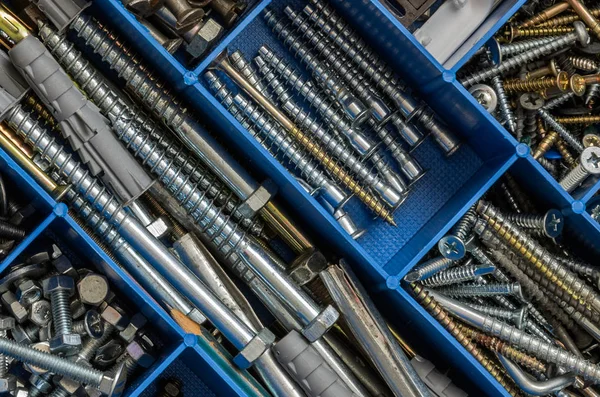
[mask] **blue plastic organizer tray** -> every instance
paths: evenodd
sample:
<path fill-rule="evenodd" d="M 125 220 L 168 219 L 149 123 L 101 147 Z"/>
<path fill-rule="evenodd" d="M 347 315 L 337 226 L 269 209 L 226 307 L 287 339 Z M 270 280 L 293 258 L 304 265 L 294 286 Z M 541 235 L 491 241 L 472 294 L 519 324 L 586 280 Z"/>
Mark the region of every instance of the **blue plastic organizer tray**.
<path fill-rule="evenodd" d="M 430 138 L 413 153 L 429 173 L 415 187 L 406 202 L 394 215 L 399 227 L 394 228 L 374 219 L 359 206 L 350 207 L 352 216 L 367 232 L 357 242 L 351 239 L 319 204 L 300 187 L 292 176 L 264 150 L 218 102 L 201 82 L 203 73 L 223 48 L 239 49 L 249 57 L 254 56 L 260 44 L 264 43 L 277 48 L 279 54 L 286 54 L 265 25 L 261 15 L 267 6 L 279 10 L 290 3 L 301 8 L 303 1 L 265 0 L 253 2 L 240 21 L 194 69 L 189 70 L 175 57 L 167 53 L 117 0 L 94 0 L 90 13 L 120 34 L 170 86 L 188 102 L 189 107 L 205 124 L 259 178 L 269 178 L 279 186 L 278 198 L 301 226 L 326 250 L 349 261 L 384 314 L 423 356 L 431 360 L 442 370 L 448 369 L 455 382 L 474 396 L 508 396 L 503 388 L 430 316 L 410 296 L 400 285 L 400 280 L 437 242 L 467 210 L 480 197 L 509 169 L 527 190 L 546 205 L 562 209 L 566 216 L 568 228 L 585 236 L 592 244 L 600 238 L 600 227 L 586 211 L 586 204 L 600 188 L 600 182 L 574 196 L 565 193 L 546 171 L 531 157 L 526 146 L 517 143 L 468 93 L 455 79 L 455 72 L 515 13 L 526 0 L 505 0 L 456 55 L 451 70 L 440 65 L 386 9 L 378 0 L 331 0 L 332 5 L 349 21 L 420 97 L 426 101 L 463 141 L 463 147 L 452 157 L 444 158 Z M 68 214 L 65 206 L 54 201 L 0 149 L 0 170 L 16 184 L 46 218 L 0 265 L 0 272 L 18 261 L 19 255 L 34 249 L 37 242 L 53 239 L 67 247 L 75 247 L 74 256 L 87 259 L 80 265 L 96 267 L 111 279 L 118 291 L 150 319 L 165 344 L 155 365 L 128 385 L 126 396 L 152 396 L 156 391 L 158 377 L 175 375 L 185 382 L 185 396 L 245 395 L 228 374 L 215 363 L 213 354 L 197 343 L 194 337 L 185 334 L 155 302 L 93 242 Z"/>

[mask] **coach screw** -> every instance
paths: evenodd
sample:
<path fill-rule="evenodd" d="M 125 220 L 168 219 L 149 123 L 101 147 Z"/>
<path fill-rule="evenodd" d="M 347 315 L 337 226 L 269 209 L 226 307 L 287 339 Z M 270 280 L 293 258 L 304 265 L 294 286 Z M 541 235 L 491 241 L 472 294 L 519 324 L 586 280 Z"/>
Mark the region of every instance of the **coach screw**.
<path fill-rule="evenodd" d="M 449 259 L 456 260 L 463 258 L 466 252 L 466 244 L 469 234 L 477 219 L 477 216 L 474 208 L 472 206 L 461 218 L 452 230 L 451 234 L 448 235 L 439 240 L 438 245 L 438 249 L 443 256 Z"/>
<path fill-rule="evenodd" d="M 542 27 L 518 28 L 520 27 L 509 26 L 503 33 L 504 38 L 509 42 L 513 42 L 516 38 L 537 37 L 557 36 L 566 34 L 574 31 L 574 27 L 570 26 Z"/>
<path fill-rule="evenodd" d="M 446 295 L 454 297 L 478 297 L 510 295 L 516 297 L 521 301 L 525 301 L 526 299 L 519 283 L 500 284 L 489 283 L 485 285 L 458 285 L 441 288 L 437 291 Z"/>
<path fill-rule="evenodd" d="M 148 33 L 162 46 L 171 54 L 174 54 L 181 46 L 183 42 L 183 38 L 179 37 L 175 39 L 170 39 L 166 36 L 158 29 L 152 24 L 148 22 L 142 18 L 138 18 L 137 21 L 148 30 Z"/>
<path fill-rule="evenodd" d="M 560 181 L 560 185 L 568 192 L 571 192 L 583 183 L 588 176 L 600 174 L 600 147 L 590 146 L 592 147 L 585 148 L 581 154 L 579 164 L 572 170 Z"/>
<path fill-rule="evenodd" d="M 559 133 L 562 138 L 573 148 L 580 154 L 584 149 L 582 143 L 570 132 L 566 128 L 556 121 L 552 115 L 546 110 L 548 109 L 543 107 L 538 110 L 538 114 L 547 124 L 550 129 L 555 131 Z"/>
<path fill-rule="evenodd" d="M 530 335 L 514 327 L 495 319 L 491 316 L 482 313 L 472 309 L 467 306 L 433 291 L 428 291 L 436 300 L 455 316 L 475 327 L 485 332 L 495 336 L 529 353 L 543 361 L 556 364 L 556 365 L 574 373 L 594 383 L 600 383 L 600 367 L 586 360 L 564 350 L 556 347 Z"/>
<path fill-rule="evenodd" d="M 437 257 L 423 263 L 405 275 L 404 280 L 410 283 L 422 280 L 431 277 L 439 272 L 449 268 L 456 263 L 456 261 L 443 257 Z"/>
<path fill-rule="evenodd" d="M 240 96 L 236 97 L 238 104 L 234 99 L 233 95 L 214 73 L 209 71 L 205 75 L 209 86 L 216 96 L 240 123 L 247 124 L 248 131 L 276 157 L 285 156 L 291 161 L 308 183 L 316 187 L 331 206 L 336 209 L 344 205 L 348 198 L 345 192 L 327 178 L 310 157 L 299 148 L 283 130 L 254 105 Z M 244 115 L 241 109 L 245 110 L 250 116 Z M 272 142 L 272 146 L 267 144 L 267 140 Z M 266 136 L 261 136 L 258 131 Z"/>
<path fill-rule="evenodd" d="M 563 213 L 555 209 L 551 209 L 542 215 L 530 214 L 506 214 L 506 219 L 514 223 L 518 226 L 524 229 L 529 229 L 538 230 L 544 233 L 545 236 L 551 238 L 556 238 L 561 234 L 564 226 L 564 218 Z"/>
<path fill-rule="evenodd" d="M 478 277 L 490 274 L 496 270 L 495 266 L 462 265 L 458 267 L 453 268 L 442 271 L 430 277 L 423 280 L 422 284 L 429 287 L 436 287 L 461 283 L 472 280 Z"/>
<path fill-rule="evenodd" d="M 549 131 L 539 143 L 532 155 L 533 158 L 537 160 L 541 158 L 545 153 L 553 147 L 560 136 L 556 131 Z"/>
<path fill-rule="evenodd" d="M 527 235 L 506 218 L 489 203 L 484 201 L 480 201 L 477 206 L 476 210 L 504 241 L 538 269 L 541 275 L 549 280 L 568 295 L 581 302 L 586 302 L 592 306 L 596 311 L 600 310 L 600 298 L 595 291 L 580 281 L 575 275 L 562 265 L 545 249 L 536 241 Z"/>
<path fill-rule="evenodd" d="M 407 123 L 414 119 L 419 121 L 424 128 L 432 133 L 436 142 L 448 156 L 454 153 L 459 148 L 460 143 L 451 131 L 442 123 L 428 106 L 418 101 L 412 96 L 405 92 L 404 87 L 400 86 L 396 80 L 392 78 L 393 74 L 389 68 L 373 53 L 365 42 L 337 16 L 331 7 L 323 4 L 317 4 L 316 2 L 312 4 L 321 12 L 316 12 L 308 5 L 304 11 L 313 21 L 320 16 L 316 14 L 326 15 L 333 24 L 333 18 L 341 22 L 338 26 L 343 35 L 331 30 L 322 30 L 325 36 L 329 38 L 351 61 L 363 71 L 371 81 L 390 97 L 400 111 L 407 119 Z M 368 52 L 372 57 L 365 56 Z"/>
<path fill-rule="evenodd" d="M 508 320 L 518 328 L 523 329 L 527 315 L 527 311 L 526 307 L 522 307 L 519 309 L 514 310 L 504 309 L 498 307 L 487 305 L 480 305 L 472 303 L 468 303 L 466 304 L 474 309 L 486 314 L 502 320 Z"/>
<path fill-rule="evenodd" d="M 560 50 L 574 44 L 578 41 L 583 47 L 589 44 L 590 38 L 583 23 L 579 22 L 574 22 L 575 31 L 559 37 L 555 40 L 516 55 L 495 66 L 479 71 L 465 78 L 460 82 L 467 87 L 482 81 L 504 73 L 512 69 L 537 59 L 543 56 Z"/>
<path fill-rule="evenodd" d="M 191 181 L 197 183 L 198 187 L 207 192 L 207 196 L 214 199 L 216 204 L 222 207 L 233 216 L 236 221 L 256 235 L 261 236 L 264 226 L 255 219 L 244 218 L 237 210 L 239 203 L 238 199 L 231 194 L 223 193 L 229 190 L 212 176 L 194 157 L 163 131 L 148 117 L 135 107 L 128 106 L 112 89 L 105 79 L 96 70 L 66 38 L 57 34 L 46 24 L 39 24 L 39 36 L 50 51 L 56 56 L 57 60 L 91 98 L 112 120 L 124 114 L 128 114 L 139 120 L 143 120 L 144 128 L 138 132 L 163 151 L 165 155 L 174 160 L 175 165 L 180 167 L 184 173 L 191 176 Z"/>

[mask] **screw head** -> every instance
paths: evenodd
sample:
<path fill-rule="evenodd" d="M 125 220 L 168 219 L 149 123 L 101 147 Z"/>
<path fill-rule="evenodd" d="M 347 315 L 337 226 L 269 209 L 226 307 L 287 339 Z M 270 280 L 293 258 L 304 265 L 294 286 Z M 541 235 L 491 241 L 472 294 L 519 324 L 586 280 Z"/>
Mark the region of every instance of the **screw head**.
<path fill-rule="evenodd" d="M 561 211 L 555 209 L 551 209 L 545 214 L 544 219 L 544 232 L 548 238 L 555 238 L 562 234 L 564 226 L 564 217 Z"/>
<path fill-rule="evenodd" d="M 556 79 L 557 88 L 562 92 L 566 92 L 569 88 L 570 84 L 570 79 L 568 73 L 564 71 L 560 71 Z"/>
<path fill-rule="evenodd" d="M 496 110 L 498 101 L 496 92 L 490 86 L 483 84 L 479 84 L 472 86 L 469 90 L 469 92 L 478 102 L 481 105 L 490 113 L 494 112 Z"/>
<path fill-rule="evenodd" d="M 574 22 L 575 33 L 577 34 L 578 40 L 580 44 L 582 47 L 586 47 L 590 42 L 590 37 L 587 31 L 586 26 L 583 22 L 579 21 L 575 21 L 577 22 Z"/>
<path fill-rule="evenodd" d="M 571 76 L 569 83 L 570 88 L 573 93 L 578 96 L 583 96 L 587 88 L 585 80 L 582 76 L 578 74 L 575 74 Z"/>
<path fill-rule="evenodd" d="M 528 314 L 527 308 L 524 306 L 514 312 L 513 322 L 518 329 L 522 329 L 525 325 L 527 317 L 527 312 Z"/>
<path fill-rule="evenodd" d="M 584 147 L 589 147 L 593 146 L 600 147 L 600 136 L 597 135 L 593 133 L 591 133 L 585 135 L 582 140 Z"/>
<path fill-rule="evenodd" d="M 590 146 L 592 147 L 585 148 L 581 155 L 581 164 L 584 169 L 590 174 L 596 175 L 600 173 L 600 147 Z"/>
<path fill-rule="evenodd" d="M 104 326 L 101 314 L 94 310 L 89 310 L 85 315 L 84 319 L 84 323 L 86 332 L 90 337 L 94 339 L 98 339 L 103 336 L 104 332 Z"/>
<path fill-rule="evenodd" d="M 519 101 L 522 107 L 527 110 L 537 110 L 544 106 L 545 102 L 543 98 L 537 93 L 524 93 L 519 97 Z"/>
<path fill-rule="evenodd" d="M 102 380 L 98 388 L 105 396 L 110 397 L 119 397 L 123 393 L 125 386 L 127 378 L 127 374 L 124 365 L 126 363 L 121 363 L 115 372 L 111 375 L 105 375 Z"/>
<path fill-rule="evenodd" d="M 438 243 L 438 248 L 440 252 L 445 258 L 453 260 L 458 260 L 463 258 L 466 253 L 466 249 L 465 244 L 462 240 L 457 237 L 453 235 L 449 235 L 442 238 Z"/>

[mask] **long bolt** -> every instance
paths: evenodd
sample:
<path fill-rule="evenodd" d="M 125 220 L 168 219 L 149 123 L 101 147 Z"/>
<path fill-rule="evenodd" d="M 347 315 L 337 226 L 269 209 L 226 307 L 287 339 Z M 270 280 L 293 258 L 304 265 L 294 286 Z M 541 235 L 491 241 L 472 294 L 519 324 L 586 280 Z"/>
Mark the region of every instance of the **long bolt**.
<path fill-rule="evenodd" d="M 169 91 L 164 89 L 164 83 L 149 74 L 147 70 L 138 64 L 139 60 L 116 36 L 88 16 L 80 15 L 68 26 L 84 40 L 85 44 L 103 59 L 127 84 L 127 89 L 144 104 L 144 105 L 156 118 L 161 120 L 172 129 L 185 144 L 242 200 L 247 200 L 260 188 L 259 184 L 230 156 L 200 125 Z M 312 248 L 312 244 L 291 222 L 285 213 L 272 202 L 268 202 L 260 211 L 261 217 L 298 253 Z"/>
<path fill-rule="evenodd" d="M 571 192 L 581 185 L 590 175 L 596 175 L 600 174 L 600 147 L 591 147 L 585 148 L 581 154 L 579 164 L 572 170 L 560 181 L 560 185 L 568 192 Z"/>
<path fill-rule="evenodd" d="M 71 289 L 69 290 L 61 288 L 58 288 L 52 291 L 50 295 L 53 323 L 55 334 L 57 336 L 67 335 L 72 334 L 72 316 L 70 306 L 70 295 L 73 291 L 73 279 L 68 276 L 52 276 L 57 283 L 59 279 L 63 278 L 65 283 L 69 281 L 71 285 Z"/>
<path fill-rule="evenodd" d="M 511 246 L 514 250 L 518 252 L 528 261 L 535 266 L 544 277 L 550 280 L 558 287 L 577 300 L 589 303 L 596 311 L 600 310 L 600 298 L 597 293 L 582 282 L 571 272 L 567 268 L 563 266 L 545 249 L 536 241 L 525 234 L 518 227 L 508 220 L 488 202 L 480 201 L 477 207 L 477 211 L 496 232 L 499 236 Z"/>
<path fill-rule="evenodd" d="M 491 78 L 495 76 L 500 75 L 517 67 L 540 58 L 545 55 L 558 51 L 574 44 L 578 41 L 584 46 L 588 44 L 590 39 L 583 23 L 579 22 L 574 22 L 575 31 L 560 37 L 555 40 L 543 45 L 535 47 L 525 52 L 519 54 L 495 66 L 481 70 L 465 78 L 461 82 L 466 88 L 472 85 Z"/>
<path fill-rule="evenodd" d="M 478 277 L 493 273 L 496 269 L 495 267 L 471 265 L 465 265 L 439 272 L 431 277 L 423 280 L 423 285 L 430 287 L 436 287 L 460 283 L 472 280 Z"/>
<path fill-rule="evenodd" d="M 322 21 L 327 17 L 325 24 L 317 22 L 316 24 L 327 37 L 374 83 L 382 91 L 386 93 L 409 122 L 414 119 L 419 121 L 424 128 L 432 133 L 437 143 L 448 156 L 454 153 L 460 145 L 456 137 L 437 117 L 428 106 L 418 101 L 405 90 L 393 76 L 393 72 L 347 24 L 335 12 L 331 7 L 322 3 L 312 3 L 319 12 L 315 12 L 310 6 L 305 7 L 304 11 L 312 21 Z M 327 20 L 334 24 L 337 29 L 325 29 Z"/>

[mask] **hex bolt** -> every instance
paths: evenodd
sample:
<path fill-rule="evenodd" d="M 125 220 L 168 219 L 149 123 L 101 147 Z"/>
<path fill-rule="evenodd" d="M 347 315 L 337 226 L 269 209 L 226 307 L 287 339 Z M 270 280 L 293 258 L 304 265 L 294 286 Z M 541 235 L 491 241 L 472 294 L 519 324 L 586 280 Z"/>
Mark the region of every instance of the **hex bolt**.
<path fill-rule="evenodd" d="M 128 343 L 132 342 L 135 337 L 140 329 L 144 327 L 147 323 L 147 319 L 142 313 L 137 313 L 131 317 L 129 325 L 123 330 L 119 332 L 119 337 Z"/>
<path fill-rule="evenodd" d="M 404 280 L 410 283 L 422 280 L 431 277 L 437 273 L 444 270 L 449 268 L 457 262 L 442 256 L 441 257 L 437 257 L 423 263 L 405 275 Z"/>
<path fill-rule="evenodd" d="M 585 302 L 590 305 L 596 310 L 600 310 L 600 296 L 592 289 L 583 283 L 571 272 L 566 267 L 562 265 L 545 249 L 536 241 L 524 233 L 518 227 L 508 220 L 494 207 L 491 204 L 484 201 L 480 201 L 477 206 L 476 210 L 499 236 L 511 247 L 522 255 L 527 261 L 535 266 L 543 277 L 551 280 L 554 285 L 576 301 Z"/>
<path fill-rule="evenodd" d="M 46 369 L 54 374 L 61 375 L 82 383 L 90 385 L 99 389 L 104 395 L 117 397 L 121 395 L 125 386 L 126 374 L 122 366 L 118 368 L 116 372 L 110 373 L 98 371 L 88 366 L 80 365 L 61 357 L 44 352 L 35 349 L 4 338 L 0 338 L 0 353 L 13 358 L 18 361 Z"/>
<path fill-rule="evenodd" d="M 564 227 L 564 216 L 559 210 L 551 209 L 542 215 L 532 214 L 506 214 L 506 219 L 514 223 L 521 228 L 541 231 L 547 238 L 555 238 L 562 234 L 562 231 Z"/>
<path fill-rule="evenodd" d="M 427 278 L 422 281 L 423 285 L 430 287 L 436 287 L 460 283 L 472 280 L 478 277 L 490 274 L 496 270 L 495 266 L 490 266 L 465 265 L 445 270 L 438 273 L 429 278 Z"/>
<path fill-rule="evenodd" d="M 271 120 L 253 104 L 241 97 L 235 101 L 230 92 L 213 72 L 207 72 L 205 76 L 211 89 L 223 104 L 240 123 L 247 124 L 247 130 L 277 158 L 285 157 L 290 161 L 306 180 L 321 191 L 326 201 L 334 208 L 338 208 L 344 205 L 349 197 L 336 183 L 332 181 L 321 171 L 316 163 L 302 150 L 292 140 L 280 127 Z M 274 143 L 267 145 L 267 140 Z"/>
<path fill-rule="evenodd" d="M 127 373 L 130 378 L 138 367 L 149 368 L 154 363 L 155 359 L 138 341 L 133 341 L 127 345 L 126 350 L 117 360 L 117 362 L 109 372 L 113 371 L 122 364 L 123 364 Z"/>
<path fill-rule="evenodd" d="M 44 296 L 50 299 L 51 303 L 54 334 L 50 341 L 50 348 L 51 352 L 70 356 L 77 353 L 81 347 L 81 339 L 80 335 L 74 334 L 72 328 L 72 317 L 70 307 L 70 297 L 74 294 L 75 288 L 74 280 L 68 276 L 53 276 L 45 281 Z"/>
<path fill-rule="evenodd" d="M 57 34 L 46 24 L 40 27 L 39 36 L 64 68 L 87 93 L 94 102 L 107 114 L 113 119 L 126 114 L 144 121 L 144 130 L 138 132 L 141 137 L 161 149 L 163 154 L 174 160 L 174 165 L 178 166 L 185 175 L 190 175 L 190 182 L 195 183 L 198 188 L 206 192 L 207 198 L 213 199 L 216 205 L 220 206 L 245 228 L 257 236 L 262 236 L 264 225 L 257 219 L 252 219 L 242 216 L 238 208 L 240 203 L 236 196 L 232 195 L 227 187 L 215 179 L 214 175 L 203 166 L 199 164 L 193 154 L 182 147 L 177 140 L 171 138 L 164 132 L 146 115 L 135 107 L 130 107 L 114 93 L 106 81 L 73 46 L 66 38 Z"/>
<path fill-rule="evenodd" d="M 600 147 L 596 147 L 592 146 L 584 149 L 580 157 L 580 163 L 572 170 L 560 181 L 560 185 L 568 192 L 571 192 L 581 185 L 588 177 L 600 174 Z"/>
<path fill-rule="evenodd" d="M 109 285 L 106 277 L 98 274 L 91 273 L 80 279 L 77 285 L 77 289 L 80 298 L 83 304 L 94 306 L 100 305 L 107 297 L 109 290 Z"/>
<path fill-rule="evenodd" d="M 527 317 L 527 311 L 526 307 L 522 307 L 519 309 L 514 310 L 504 309 L 495 306 L 485 305 L 480 305 L 471 303 L 467 303 L 470 307 L 481 312 L 499 319 L 506 320 L 510 321 L 513 324 L 519 329 L 523 329 L 525 325 L 525 321 Z"/>
<path fill-rule="evenodd" d="M 104 333 L 104 329 L 103 322 L 101 314 L 94 310 L 90 310 L 86 312 L 84 319 L 73 323 L 73 331 L 80 335 L 86 335 L 93 339 L 99 339 Z"/>
<path fill-rule="evenodd" d="M 522 301 L 526 300 L 525 299 L 520 283 L 499 284 L 490 283 L 485 285 L 457 285 L 441 288 L 437 291 L 446 295 L 454 297 L 479 297 L 508 295 L 516 297 Z"/>
<path fill-rule="evenodd" d="M 499 64 L 479 71 L 463 79 L 461 83 L 466 87 L 502 74 L 510 70 L 554 52 L 573 45 L 578 41 L 583 47 L 590 43 L 590 38 L 583 23 L 578 21 L 574 23 L 575 31 L 559 37 L 555 40 L 545 44 L 531 48 L 512 57 Z"/>
<path fill-rule="evenodd" d="M 580 357 L 545 342 L 501 321 L 470 308 L 469 307 L 435 292 L 429 291 L 429 293 L 449 311 L 454 315 L 460 318 L 478 329 L 504 340 L 542 360 L 556 365 L 583 377 L 593 383 L 600 383 L 600 367 Z"/>
<path fill-rule="evenodd" d="M 453 260 L 458 260 L 464 258 L 466 251 L 466 245 L 469 234 L 477 219 L 475 210 L 472 206 L 463 216 L 452 230 L 451 234 L 444 237 L 438 241 L 438 249 L 443 257 Z"/>
<path fill-rule="evenodd" d="M 559 133 L 562 138 L 573 148 L 580 154 L 584 149 L 582 143 L 570 132 L 561 124 L 557 122 L 554 118 L 547 110 L 547 108 L 543 107 L 538 110 L 538 114 L 547 124 L 551 129 Z"/>

